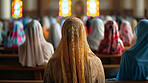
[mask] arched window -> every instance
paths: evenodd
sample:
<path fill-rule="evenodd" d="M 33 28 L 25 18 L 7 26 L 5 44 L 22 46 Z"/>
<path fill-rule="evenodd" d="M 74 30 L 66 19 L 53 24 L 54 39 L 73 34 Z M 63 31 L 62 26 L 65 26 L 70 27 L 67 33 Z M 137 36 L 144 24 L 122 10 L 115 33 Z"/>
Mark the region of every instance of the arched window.
<path fill-rule="evenodd" d="M 23 7 L 22 9 L 23 5 L 22 7 L 23 3 L 21 0 L 13 0 L 12 3 L 12 18 L 17 19 L 22 17 Z"/>
<path fill-rule="evenodd" d="M 59 3 L 59 16 L 64 17 L 71 16 L 71 0 L 60 0 Z"/>
<path fill-rule="evenodd" d="M 95 17 L 99 16 L 99 1 L 97 0 L 87 0 L 87 16 Z"/>

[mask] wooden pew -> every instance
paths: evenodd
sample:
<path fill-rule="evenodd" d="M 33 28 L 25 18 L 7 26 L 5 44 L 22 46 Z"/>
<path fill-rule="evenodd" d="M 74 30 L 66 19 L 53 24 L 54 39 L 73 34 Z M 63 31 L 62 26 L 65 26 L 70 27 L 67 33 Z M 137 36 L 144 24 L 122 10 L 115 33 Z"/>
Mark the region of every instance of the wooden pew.
<path fill-rule="evenodd" d="M 19 63 L 19 59 L 18 54 L 0 54 L 0 62 L 1 60 L 0 65 L 0 71 L 5 71 L 7 73 L 6 71 L 23 71 L 21 72 L 26 71 L 30 71 L 34 72 L 35 79 L 38 80 L 42 80 L 42 74 L 40 73 L 44 72 L 44 71 L 46 67 L 44 64 L 44 66 L 32 67 L 24 67 Z"/>
<path fill-rule="evenodd" d="M 118 70 L 120 66 L 119 64 L 115 65 L 117 64 L 113 65 L 103 65 L 105 74 L 106 79 L 107 78 L 115 78 L 118 72 Z"/>
<path fill-rule="evenodd" d="M 9 54 L 7 53 L 12 54 L 17 54 L 18 53 L 18 49 L 14 48 L 9 48 L 11 49 L 7 48 L 7 49 L 3 47 L 0 47 L 0 53 L 3 54 Z"/>
<path fill-rule="evenodd" d="M 100 58 L 121 58 L 121 55 L 123 54 L 102 54 L 96 53 L 94 54 Z"/>
<path fill-rule="evenodd" d="M 18 58 L 18 54 L 0 54 L 0 58 Z"/>
<path fill-rule="evenodd" d="M 119 69 L 120 65 L 118 64 L 116 65 L 103 65 L 105 71 L 106 70 L 115 69 Z"/>
<path fill-rule="evenodd" d="M 46 66 L 45 65 L 41 66 L 33 67 L 24 67 L 20 65 L 0 65 L 0 72 L 1 70 L 8 71 L 33 71 L 34 73 L 35 79 L 38 80 L 42 80 L 42 76 L 41 72 L 45 70 Z"/>
<path fill-rule="evenodd" d="M 43 80 L 0 80 L 0 83 L 43 83 Z"/>
<path fill-rule="evenodd" d="M 43 80 L 0 80 L 0 83 L 43 83 Z M 105 81 L 105 83 L 148 83 L 148 81 Z"/>
<path fill-rule="evenodd" d="M 123 54 L 111 54 L 113 55 L 109 54 L 101 54 L 95 53 L 95 55 L 99 57 L 101 60 L 103 64 L 120 64 L 121 55 Z"/>
<path fill-rule="evenodd" d="M 104 83 L 148 83 L 148 81 L 107 81 Z"/>

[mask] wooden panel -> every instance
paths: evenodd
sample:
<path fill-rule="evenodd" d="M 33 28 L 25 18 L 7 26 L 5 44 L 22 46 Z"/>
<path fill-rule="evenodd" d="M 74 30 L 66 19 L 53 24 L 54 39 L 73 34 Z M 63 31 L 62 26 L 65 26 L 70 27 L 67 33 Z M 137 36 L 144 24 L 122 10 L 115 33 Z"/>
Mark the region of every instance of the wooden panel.
<path fill-rule="evenodd" d="M 7 48 L 7 49 L 3 47 L 0 47 L 0 53 L 3 54 L 14 54 L 18 53 L 18 49 L 11 48 Z"/>
<path fill-rule="evenodd" d="M 18 58 L 18 54 L 0 54 L 0 58 Z"/>
<path fill-rule="evenodd" d="M 33 67 L 24 67 L 20 65 L 0 65 L 0 70 L 23 70 L 27 71 L 28 70 L 45 70 L 46 66 L 45 65 L 41 66 Z"/>
<path fill-rule="evenodd" d="M 94 54 L 100 58 L 120 58 L 122 54 L 100 54 L 96 53 Z"/>
<path fill-rule="evenodd" d="M 38 80 L 42 80 L 42 76 L 41 71 L 34 71 L 35 79 Z"/>
<path fill-rule="evenodd" d="M 148 83 L 148 81 L 107 81 L 104 83 Z"/>
<path fill-rule="evenodd" d="M 43 83 L 43 80 L 0 80 L 0 83 Z M 148 81 L 107 81 L 104 83 L 148 83 Z"/>
<path fill-rule="evenodd" d="M 119 65 L 103 65 L 103 66 L 105 70 L 112 69 L 117 69 L 121 66 Z"/>
<path fill-rule="evenodd" d="M 43 80 L 0 80 L 0 83 L 43 83 Z"/>

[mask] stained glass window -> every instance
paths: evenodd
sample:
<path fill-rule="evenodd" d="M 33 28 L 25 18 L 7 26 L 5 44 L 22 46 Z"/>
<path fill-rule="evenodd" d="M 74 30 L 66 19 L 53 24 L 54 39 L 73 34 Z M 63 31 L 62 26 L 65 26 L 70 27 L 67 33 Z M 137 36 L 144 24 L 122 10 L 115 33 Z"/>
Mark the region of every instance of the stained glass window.
<path fill-rule="evenodd" d="M 87 16 L 95 17 L 99 16 L 99 1 L 97 0 L 87 0 Z"/>
<path fill-rule="evenodd" d="M 71 16 L 71 0 L 60 0 L 59 3 L 59 16 L 64 17 Z"/>
<path fill-rule="evenodd" d="M 22 8 L 23 2 L 20 0 L 13 0 L 12 3 L 12 18 L 17 19 L 22 17 L 22 13 L 23 9 Z"/>

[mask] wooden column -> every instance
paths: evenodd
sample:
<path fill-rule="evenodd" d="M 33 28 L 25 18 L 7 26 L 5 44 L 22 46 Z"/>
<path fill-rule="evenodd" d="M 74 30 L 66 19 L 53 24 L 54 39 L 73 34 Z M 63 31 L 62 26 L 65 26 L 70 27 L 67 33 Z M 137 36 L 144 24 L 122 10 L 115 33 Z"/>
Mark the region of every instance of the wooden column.
<path fill-rule="evenodd" d="M 9 20 L 11 16 L 11 0 L 0 0 L 0 20 Z"/>
<path fill-rule="evenodd" d="M 134 0 L 135 4 L 134 2 L 134 16 L 137 18 L 144 18 L 145 14 L 144 1 L 145 0 Z"/>
<path fill-rule="evenodd" d="M 22 0 L 23 2 L 23 16 L 26 17 L 28 16 L 34 18 L 38 17 L 37 10 L 37 2 L 38 4 L 37 0 Z"/>
<path fill-rule="evenodd" d="M 123 5 L 122 3 L 123 7 L 123 14 L 121 15 L 126 16 L 134 16 L 132 14 L 133 10 L 132 12 L 132 7 L 131 0 L 123 0 Z"/>
<path fill-rule="evenodd" d="M 114 0 L 113 4 L 114 2 L 114 7 L 113 14 L 117 16 L 121 15 L 120 12 L 121 12 L 120 9 L 120 1 L 122 0 Z"/>

